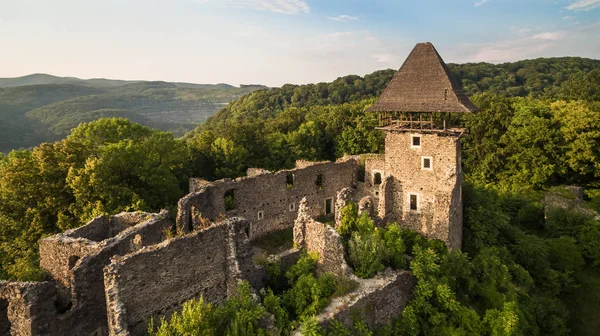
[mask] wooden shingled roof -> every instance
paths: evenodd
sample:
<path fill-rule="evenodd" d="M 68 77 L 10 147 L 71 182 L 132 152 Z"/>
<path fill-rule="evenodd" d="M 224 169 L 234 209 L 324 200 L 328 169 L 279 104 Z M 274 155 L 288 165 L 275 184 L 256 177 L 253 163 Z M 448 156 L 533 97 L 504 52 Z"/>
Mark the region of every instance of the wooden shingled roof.
<path fill-rule="evenodd" d="M 452 78 L 446 65 L 434 47 L 430 42 L 417 44 L 388 85 L 376 103 L 367 110 L 371 112 L 477 112 L 477 107 L 471 103 L 460 85 Z"/>

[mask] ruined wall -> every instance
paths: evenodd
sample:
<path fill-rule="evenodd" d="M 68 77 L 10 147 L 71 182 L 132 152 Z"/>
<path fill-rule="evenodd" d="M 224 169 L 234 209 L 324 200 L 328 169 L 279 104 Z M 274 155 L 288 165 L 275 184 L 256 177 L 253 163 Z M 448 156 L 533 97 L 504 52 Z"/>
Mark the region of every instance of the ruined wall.
<path fill-rule="evenodd" d="M 103 276 L 103 269 L 113 256 L 127 254 L 146 246 L 156 244 L 164 239 L 164 232 L 173 226 L 167 210 L 157 214 L 139 212 L 125 213 L 110 217 L 98 217 L 80 228 L 68 231 L 40 240 L 40 265 L 55 282 L 57 299 L 52 301 L 53 307 L 46 313 L 55 315 L 55 323 L 51 335 L 105 335 L 107 323 Z M 99 241 L 103 237 L 109 237 Z"/>
<path fill-rule="evenodd" d="M 371 279 L 360 279 L 358 289 L 342 297 L 335 298 L 329 306 L 320 314 L 316 317 L 320 324 L 325 326 L 335 319 L 348 327 L 353 326 L 353 316 L 358 315 L 368 325 L 372 328 L 383 325 L 389 322 L 394 318 L 400 315 L 407 303 L 411 295 L 416 284 L 416 280 L 410 271 L 395 272 L 388 269 Z"/>
<path fill-rule="evenodd" d="M 386 205 L 387 215 L 394 219 L 401 220 L 401 224 L 422 233 L 431 238 L 441 239 L 447 243 L 450 248 L 460 248 L 462 233 L 462 192 L 460 188 L 462 184 L 462 173 L 460 169 L 460 157 L 461 149 L 458 137 L 432 134 L 415 134 L 421 136 L 421 146 L 417 148 L 411 147 L 411 134 L 402 132 L 388 132 L 386 136 L 386 151 L 385 172 L 393 177 L 392 189 L 392 200 L 393 204 L 391 208 Z M 416 194 L 418 198 L 419 210 L 410 210 L 410 194 Z M 422 157 L 430 157 L 432 166 L 430 170 L 422 169 Z"/>
<path fill-rule="evenodd" d="M 310 215 L 311 211 L 307 204 L 306 199 L 303 199 L 300 204 L 298 217 L 294 223 L 294 245 L 300 248 L 304 248 L 308 251 L 318 253 L 320 258 L 316 268 L 320 272 L 330 272 L 339 276 L 351 276 L 352 272 L 350 268 L 347 264 L 344 257 L 344 249 L 340 236 L 335 229 L 327 225 L 314 220 Z"/>
<path fill-rule="evenodd" d="M 251 223 L 251 239 L 257 238 L 267 233 L 291 227 L 296 216 L 299 201 L 305 196 L 312 207 L 312 215 L 317 216 L 325 213 L 325 205 L 326 199 L 331 199 L 331 211 L 333 215 L 336 193 L 341 189 L 356 185 L 356 176 L 357 164 L 354 159 L 349 158 L 335 162 L 313 162 L 301 161 L 297 163 L 298 168 L 274 173 L 263 171 L 257 175 L 242 177 L 234 180 L 226 179 L 213 182 L 209 184 L 199 183 L 194 179 L 190 180 L 190 194 L 180 200 L 177 223 L 179 227 L 186 230 L 199 223 L 197 219 L 200 214 L 204 217 L 213 220 L 221 215 L 229 217 L 240 216 L 248 219 Z M 226 211 L 225 194 L 233 189 L 234 209 Z M 288 184 L 288 174 L 293 175 L 293 185 Z M 317 178 L 321 174 L 321 185 L 317 186 Z"/>
<path fill-rule="evenodd" d="M 146 323 L 152 317 L 168 316 L 179 309 L 185 301 L 203 296 L 209 302 L 221 302 L 235 290 L 238 280 L 251 277 L 255 267 L 251 260 L 251 249 L 248 238 L 249 222 L 241 218 L 231 218 L 222 223 L 183 237 L 166 241 L 120 258 L 113 258 L 112 263 L 105 269 L 104 278 L 109 316 L 110 335 L 135 335 L 143 333 L 147 327 Z"/>
<path fill-rule="evenodd" d="M 600 221 L 600 214 L 592 209 L 586 207 L 580 196 L 583 192 L 583 190 L 574 189 L 578 187 L 565 187 L 565 189 L 573 192 L 573 195 L 571 199 L 565 197 L 565 196 L 555 192 L 550 191 L 545 193 L 543 201 L 545 215 L 553 208 L 559 208 L 570 211 L 578 213 L 595 218 L 596 220 Z"/>
<path fill-rule="evenodd" d="M 54 305 L 56 297 L 56 291 L 53 284 L 48 282 L 16 282 L 0 281 L 0 336 L 17 335 L 42 335 L 53 334 L 56 317 Z"/>

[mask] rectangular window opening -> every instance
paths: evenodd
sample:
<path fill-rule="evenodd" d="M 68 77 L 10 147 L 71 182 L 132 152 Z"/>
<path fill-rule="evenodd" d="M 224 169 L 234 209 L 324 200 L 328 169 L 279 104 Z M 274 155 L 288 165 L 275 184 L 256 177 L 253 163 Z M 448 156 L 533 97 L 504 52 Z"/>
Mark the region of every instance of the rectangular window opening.
<path fill-rule="evenodd" d="M 419 198 L 417 194 L 409 194 L 409 207 L 410 211 L 418 211 L 419 209 Z"/>
<path fill-rule="evenodd" d="M 286 185 L 288 189 L 293 189 L 294 187 L 294 174 L 290 173 L 289 172 L 286 176 Z"/>
<path fill-rule="evenodd" d="M 227 211 L 234 210 L 235 208 L 235 189 L 230 189 L 225 192 L 224 197 L 225 210 Z"/>
<path fill-rule="evenodd" d="M 322 190 L 323 188 L 323 176 L 322 174 L 318 174 L 315 181 L 316 187 L 318 190 Z"/>
<path fill-rule="evenodd" d="M 411 148 L 420 148 L 421 146 L 421 136 L 419 135 L 411 135 Z"/>
<path fill-rule="evenodd" d="M 326 199 L 325 200 L 325 215 L 329 215 L 332 214 L 333 210 L 333 198 L 328 198 Z"/>
<path fill-rule="evenodd" d="M 380 185 L 382 183 L 382 179 L 381 174 L 380 172 L 375 172 L 373 177 L 374 185 Z"/>
<path fill-rule="evenodd" d="M 290 203 L 289 206 L 289 210 L 290 212 L 295 211 L 295 203 Z"/>
<path fill-rule="evenodd" d="M 262 211 L 258 211 L 257 215 L 257 219 L 260 220 L 262 220 L 264 217 L 264 211 L 260 210 Z"/>
<path fill-rule="evenodd" d="M 357 169 L 357 181 L 360 182 L 365 182 L 365 164 L 363 163 L 364 164 L 360 164 Z"/>
<path fill-rule="evenodd" d="M 432 170 L 432 157 L 421 156 L 421 162 L 422 170 Z"/>

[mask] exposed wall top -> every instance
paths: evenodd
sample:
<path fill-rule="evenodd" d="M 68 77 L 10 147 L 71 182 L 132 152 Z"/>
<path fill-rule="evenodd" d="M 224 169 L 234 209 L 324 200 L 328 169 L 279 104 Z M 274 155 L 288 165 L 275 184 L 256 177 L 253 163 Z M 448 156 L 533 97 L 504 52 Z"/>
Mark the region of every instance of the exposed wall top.
<path fill-rule="evenodd" d="M 477 112 L 477 107 L 470 102 L 460 85 L 452 78 L 446 65 L 434 47 L 430 42 L 417 44 L 375 104 L 368 109 L 369 112 Z"/>

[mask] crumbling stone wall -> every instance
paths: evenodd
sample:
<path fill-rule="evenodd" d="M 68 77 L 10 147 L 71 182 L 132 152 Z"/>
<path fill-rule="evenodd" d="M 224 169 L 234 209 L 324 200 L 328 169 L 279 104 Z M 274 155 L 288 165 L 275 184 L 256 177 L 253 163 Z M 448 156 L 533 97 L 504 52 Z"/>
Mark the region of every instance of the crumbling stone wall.
<path fill-rule="evenodd" d="M 202 296 L 210 302 L 221 302 L 234 292 L 239 280 L 248 278 L 253 283 L 252 275 L 255 268 L 251 260 L 251 249 L 248 236 L 249 222 L 241 218 L 231 218 L 222 223 L 182 237 L 169 240 L 122 257 L 113 258 L 111 264 L 105 268 L 104 279 L 109 317 L 110 335 L 137 335 L 146 330 L 146 323 L 152 317 L 168 316 L 179 309 L 184 302 Z"/>
<path fill-rule="evenodd" d="M 543 201 L 545 214 L 553 208 L 559 208 L 579 213 L 588 216 L 592 217 L 599 221 L 600 221 L 600 214 L 592 209 L 585 207 L 582 199 L 583 197 L 583 188 L 579 189 L 578 187 L 571 186 L 569 187 L 565 187 L 565 189 L 573 193 L 573 197 L 569 199 L 558 193 L 550 191 L 545 193 Z"/>
<path fill-rule="evenodd" d="M 421 138 L 421 146 L 417 148 L 411 147 L 411 134 L 403 132 L 388 132 L 386 136 L 386 143 L 385 172 L 393 177 L 392 198 L 384 200 L 393 204 L 391 208 L 386 205 L 386 216 L 399 220 L 401 224 L 414 230 L 421 232 L 429 237 L 445 241 L 450 248 L 460 248 L 462 233 L 462 194 L 461 187 L 463 179 L 459 161 L 461 150 L 459 137 L 433 134 L 418 134 Z M 415 211 L 410 209 L 410 194 L 418 195 L 419 210 Z M 422 169 L 422 157 L 431 157 L 432 169 L 427 170 Z"/>
<path fill-rule="evenodd" d="M 317 272 L 330 272 L 339 276 L 352 276 L 351 268 L 347 264 L 344 257 L 344 248 L 342 244 L 341 237 L 333 227 L 327 225 L 314 220 L 310 215 L 311 211 L 305 198 L 300 203 L 298 216 L 294 224 L 293 232 L 294 238 L 294 245 L 300 248 L 304 248 L 308 251 L 318 253 L 320 258 L 317 264 Z"/>
<path fill-rule="evenodd" d="M 188 230 L 199 224 L 198 217 L 202 217 L 214 220 L 221 215 L 229 217 L 240 216 L 248 219 L 251 223 L 250 236 L 252 240 L 267 233 L 291 227 L 297 215 L 298 203 L 305 196 L 311 205 L 311 215 L 317 216 L 325 213 L 325 199 L 331 199 L 331 211 L 333 215 L 336 193 L 344 188 L 356 185 L 356 176 L 357 164 L 355 159 L 349 158 L 337 162 L 316 162 L 298 161 L 296 169 L 285 170 L 274 173 L 262 171 L 258 175 L 253 171 L 251 176 L 242 177 L 234 180 L 226 179 L 207 184 L 201 183 L 194 179 L 190 180 L 190 194 L 180 200 L 177 225 L 184 230 Z M 225 203 L 225 194 L 232 191 L 234 209 L 227 210 Z M 293 176 L 293 184 L 289 184 L 288 175 Z M 317 185 L 317 177 L 321 175 L 321 185 Z"/>
<path fill-rule="evenodd" d="M 408 271 L 396 272 L 389 269 L 380 273 L 371 279 L 356 279 L 359 283 L 358 289 L 342 297 L 335 298 L 329 306 L 320 314 L 316 317 L 320 324 L 325 326 L 335 319 L 348 327 L 353 326 L 353 316 L 358 315 L 370 328 L 375 328 L 389 322 L 403 311 L 411 295 L 416 284 L 416 278 Z"/>
<path fill-rule="evenodd" d="M 18 282 L 0 281 L 0 336 L 15 335 L 47 335 L 53 333 L 56 320 L 56 315 L 54 304 L 56 297 L 56 291 L 54 285 L 48 282 Z"/>
<path fill-rule="evenodd" d="M 28 301 L 23 304 L 19 303 L 22 295 L 5 295 L 9 307 L 24 307 L 25 314 L 9 315 L 12 333 L 18 334 L 24 328 L 19 325 L 27 324 L 31 326 L 26 330 L 48 330 L 42 333 L 28 331 L 20 334 L 27 335 L 47 334 L 52 335 L 106 335 L 107 329 L 106 302 L 104 296 L 103 267 L 108 264 L 112 256 L 127 254 L 148 245 L 153 245 L 163 240 L 163 233 L 174 226 L 168 217 L 168 212 L 164 211 L 159 214 L 137 213 L 124 213 L 110 217 L 99 217 L 91 221 L 85 226 L 40 240 L 40 264 L 52 282 L 42 283 L 16 283 L 25 286 Z M 38 318 L 30 314 L 40 306 Z M 23 322 L 15 317 L 25 317 Z M 44 290 L 37 290 L 39 285 Z"/>

